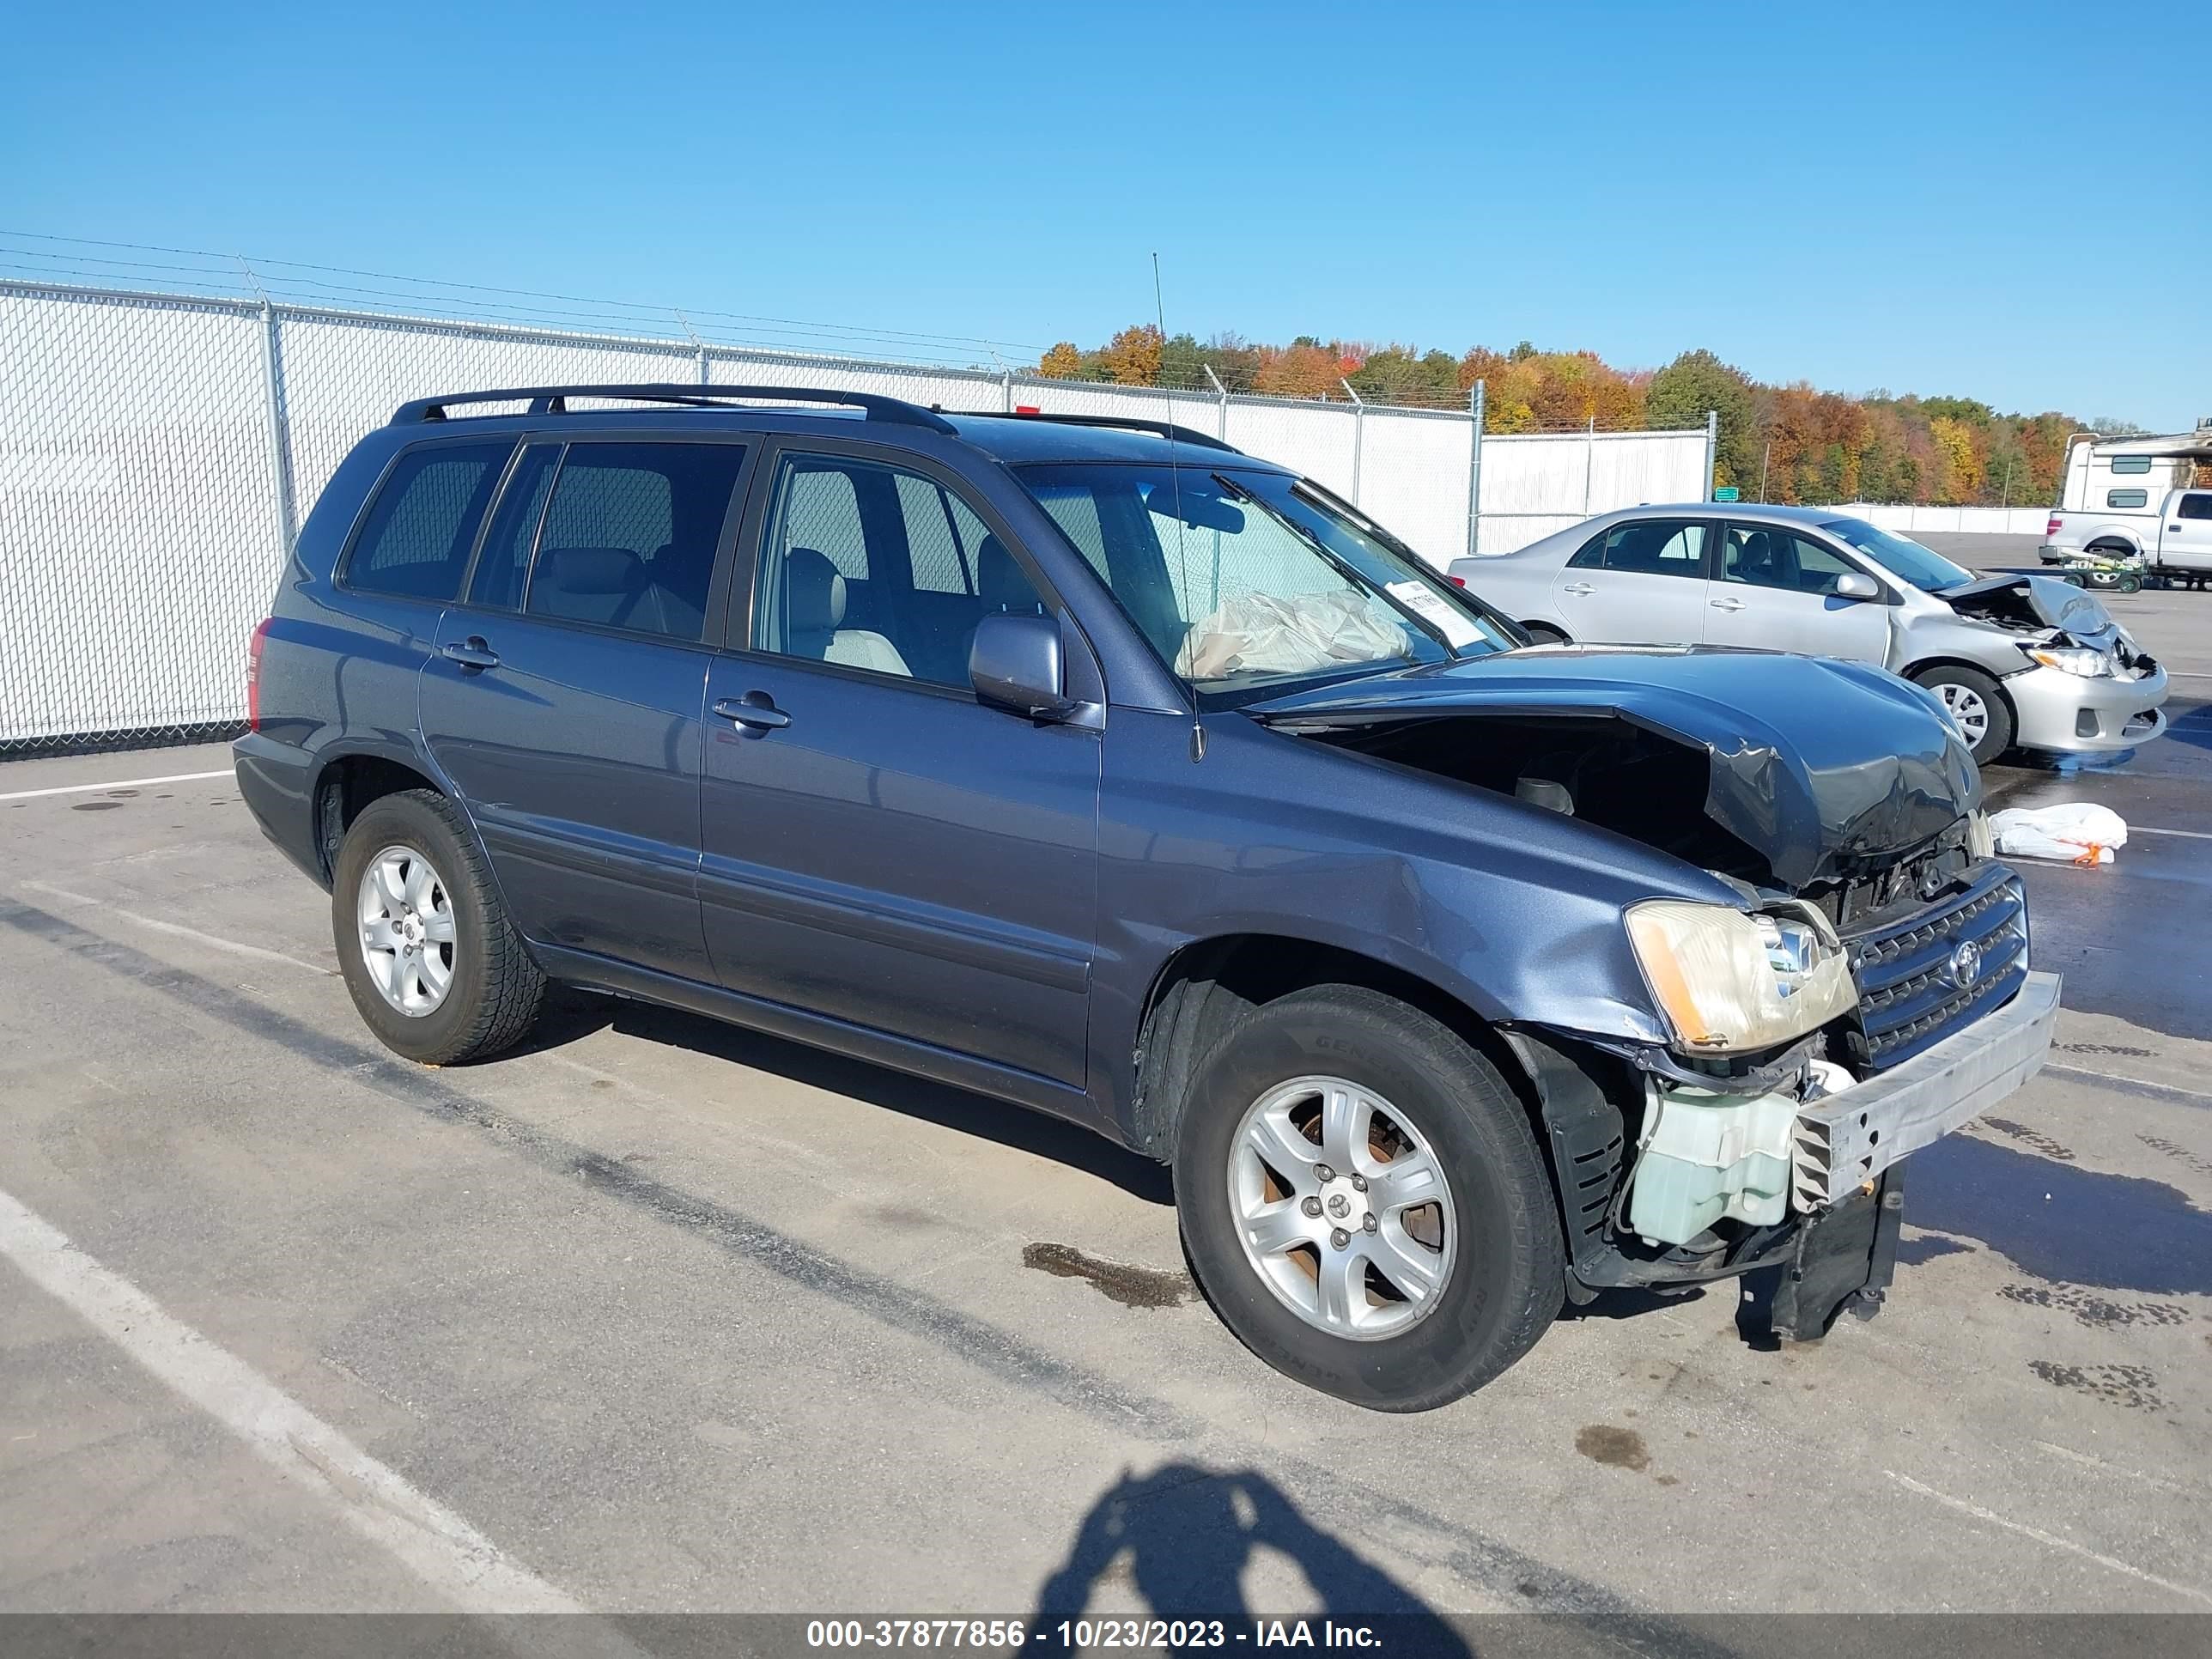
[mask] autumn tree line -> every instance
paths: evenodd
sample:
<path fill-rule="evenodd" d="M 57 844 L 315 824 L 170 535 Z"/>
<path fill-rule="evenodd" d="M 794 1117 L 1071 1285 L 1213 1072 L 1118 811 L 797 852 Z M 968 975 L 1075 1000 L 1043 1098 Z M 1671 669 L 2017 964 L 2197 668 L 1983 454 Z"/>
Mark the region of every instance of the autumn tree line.
<path fill-rule="evenodd" d="M 1229 333 L 1206 342 L 1144 324 L 1125 329 L 1093 350 L 1064 341 L 1043 354 L 1036 371 L 1048 377 L 1212 392 L 1216 380 L 1226 391 L 1292 398 L 1347 399 L 1346 386 L 1365 402 L 1465 409 L 1475 382 L 1485 383 L 1486 433 L 1509 434 L 1596 427 L 1601 432 L 1703 426 L 1709 410 L 1718 416 L 1715 484 L 1739 488 L 1746 500 L 1812 503 L 1859 501 L 1961 505 L 2037 505 L 2056 501 L 2066 438 L 2085 424 L 2062 413 L 2002 414 L 1974 398 L 1870 393 L 1862 397 L 1759 382 L 1705 349 L 1686 352 L 1657 371 L 1615 369 L 1594 353 L 1540 351 L 1526 341 L 1503 353 L 1478 346 L 1464 354 L 1300 337 L 1285 346 L 1255 344 Z"/>

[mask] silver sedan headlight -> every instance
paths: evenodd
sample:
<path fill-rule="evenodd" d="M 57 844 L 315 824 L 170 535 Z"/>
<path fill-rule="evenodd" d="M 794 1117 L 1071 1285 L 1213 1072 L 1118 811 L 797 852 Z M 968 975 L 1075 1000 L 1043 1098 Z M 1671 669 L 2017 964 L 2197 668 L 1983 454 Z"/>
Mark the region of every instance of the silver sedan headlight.
<path fill-rule="evenodd" d="M 1627 933 L 1648 986 L 1683 1051 L 1721 1054 L 1771 1048 L 1816 1029 L 1854 1007 L 1857 994 L 1844 950 L 1825 918 L 1808 908 L 1790 915 L 1752 915 L 1722 905 L 1662 899 L 1634 905 L 1626 913 Z"/>
<path fill-rule="evenodd" d="M 2111 658 L 2103 653 L 2084 647 L 2023 647 L 2020 648 L 2036 664 L 2081 678 L 2102 678 L 2112 676 L 2113 668 Z"/>

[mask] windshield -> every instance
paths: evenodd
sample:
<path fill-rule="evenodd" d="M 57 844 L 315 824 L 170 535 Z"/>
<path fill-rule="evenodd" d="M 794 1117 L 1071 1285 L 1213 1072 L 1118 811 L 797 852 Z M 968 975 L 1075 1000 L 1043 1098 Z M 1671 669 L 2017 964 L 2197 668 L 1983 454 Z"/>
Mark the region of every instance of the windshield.
<path fill-rule="evenodd" d="M 1104 582 L 1127 614 L 1175 672 L 1202 694 L 1228 695 L 1292 680 L 1364 672 L 1507 650 L 1520 642 L 1505 624 L 1426 569 L 1408 551 L 1311 487 L 1280 473 L 1097 463 L 1028 465 L 1015 471 Z"/>
<path fill-rule="evenodd" d="M 1824 523 L 1820 527 L 1870 556 L 1897 577 L 1919 589 L 1932 592 L 1974 580 L 1972 574 L 1920 544 L 1884 530 L 1867 521 L 1847 518 Z"/>

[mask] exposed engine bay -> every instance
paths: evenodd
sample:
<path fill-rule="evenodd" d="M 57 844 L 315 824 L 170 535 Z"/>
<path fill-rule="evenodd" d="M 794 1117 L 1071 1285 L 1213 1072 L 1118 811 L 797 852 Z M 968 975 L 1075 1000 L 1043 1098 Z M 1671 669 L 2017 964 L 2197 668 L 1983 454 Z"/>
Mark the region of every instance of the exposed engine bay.
<path fill-rule="evenodd" d="M 2011 878 L 1978 841 L 1979 779 L 1960 749 L 1934 752 L 1864 732 L 1849 754 L 1826 757 L 1784 743 L 1760 744 L 1754 730 L 1694 730 L 1690 706 L 1536 710 L 1522 705 L 1413 708 L 1398 699 L 1363 708 L 1266 709 L 1260 716 L 1282 730 L 1506 797 L 1630 837 L 1723 878 L 1761 921 L 1813 912 L 1848 950 L 1853 983 L 1840 1018 L 1766 1052 L 1709 1056 L 1561 1030 L 1516 1032 L 1515 1044 L 1540 1079 L 1548 1054 L 1560 1089 L 1576 1098 L 1562 1110 L 1546 1103 L 1557 1163 L 1584 1199 L 1568 1206 L 1578 1282 L 1586 1288 L 1723 1276 L 1788 1256 L 1841 1289 L 1809 1298 L 1802 1316 L 1814 1334 L 1854 1295 L 1880 1289 L 1882 1253 L 1893 1245 L 1902 1172 L 1851 1141 L 1844 1099 L 1884 1069 L 2014 994 L 2026 969 L 2024 906 L 2014 939 Z M 1893 937 L 1948 953 L 1954 930 L 1989 950 L 1989 974 L 1954 991 L 1899 977 L 1909 965 Z M 1928 1009 L 1923 1026 L 1889 1030 L 1891 1008 Z"/>
<path fill-rule="evenodd" d="M 2021 575 L 1993 578 L 1937 593 L 1960 617 L 1990 625 L 2027 641 L 2051 647 L 2086 649 L 2112 658 L 2116 668 L 2125 677 L 2142 678 L 2154 669 L 2154 660 L 2139 651 L 2100 599 L 2085 592 L 2045 578 Z"/>

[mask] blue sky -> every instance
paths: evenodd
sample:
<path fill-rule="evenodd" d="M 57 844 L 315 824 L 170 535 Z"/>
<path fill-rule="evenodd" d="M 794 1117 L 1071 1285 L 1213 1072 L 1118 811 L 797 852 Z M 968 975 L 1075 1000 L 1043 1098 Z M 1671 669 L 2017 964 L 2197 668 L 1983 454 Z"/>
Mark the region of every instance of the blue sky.
<path fill-rule="evenodd" d="M 1967 396 L 2172 429 L 2212 410 L 2212 336 L 2202 304 L 2212 259 L 2212 176 L 2203 165 L 2212 9 L 2021 4 L 1409 7 L 1364 5 L 612 5 L 543 0 L 526 7 L 38 6 L 15 13 L 0 67 L 0 228 L 247 253 L 503 286 L 1030 343 L 1091 342 L 1152 312 L 1150 253 L 1162 255 L 1170 329 L 1280 341 L 1301 332 L 1460 349 L 1527 339 L 1646 367 L 1705 345 L 1763 379 Z"/>

